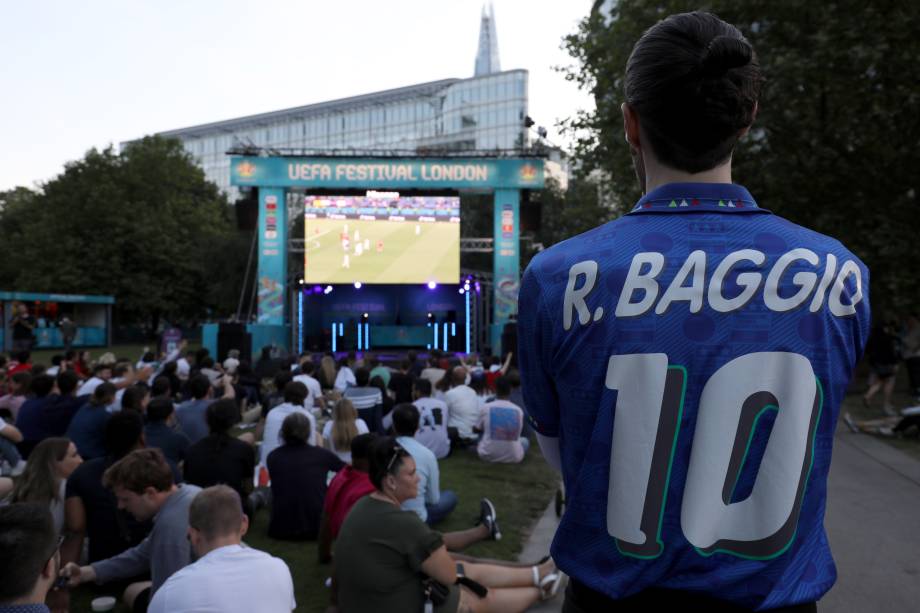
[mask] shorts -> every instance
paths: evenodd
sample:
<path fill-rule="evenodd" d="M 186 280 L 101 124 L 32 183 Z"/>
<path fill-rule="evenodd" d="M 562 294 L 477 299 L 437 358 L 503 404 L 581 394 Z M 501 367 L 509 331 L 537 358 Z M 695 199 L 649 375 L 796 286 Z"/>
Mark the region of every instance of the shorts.
<path fill-rule="evenodd" d="M 615 611 L 619 613 L 646 613 L 650 611 L 665 613 L 676 611 L 705 611 L 709 613 L 740 613 L 749 610 L 744 608 L 697 593 L 651 588 L 624 599 L 614 600 L 570 578 L 566 593 L 562 613 L 592 613 L 596 611 Z M 816 602 L 802 604 L 770 609 L 773 613 L 817 613 Z"/>

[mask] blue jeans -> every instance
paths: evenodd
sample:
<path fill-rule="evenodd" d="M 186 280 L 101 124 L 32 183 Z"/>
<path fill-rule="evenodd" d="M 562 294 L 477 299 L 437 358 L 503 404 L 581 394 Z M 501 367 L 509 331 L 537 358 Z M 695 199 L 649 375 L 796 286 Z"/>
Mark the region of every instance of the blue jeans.
<path fill-rule="evenodd" d="M 0 435 L 0 457 L 8 462 L 11 466 L 15 467 L 22 458 L 15 444 L 11 441 Z"/>
<path fill-rule="evenodd" d="M 437 524 L 448 516 L 458 504 L 458 497 L 453 491 L 449 490 L 441 491 L 438 503 L 432 505 L 426 504 L 427 516 L 426 523 L 430 526 Z"/>

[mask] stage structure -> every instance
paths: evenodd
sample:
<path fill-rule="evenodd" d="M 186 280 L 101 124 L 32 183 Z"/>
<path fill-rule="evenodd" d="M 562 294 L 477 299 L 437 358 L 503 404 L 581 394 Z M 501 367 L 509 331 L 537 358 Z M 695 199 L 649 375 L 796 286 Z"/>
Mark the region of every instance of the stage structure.
<path fill-rule="evenodd" d="M 364 349 L 373 345 L 432 347 L 460 351 L 470 350 L 469 312 L 474 280 L 459 272 L 459 200 L 442 194 L 489 193 L 494 194 L 493 317 L 489 335 L 494 352 L 501 352 L 502 330 L 516 315 L 520 273 L 520 198 L 522 189 L 541 189 L 544 184 L 543 159 L 515 157 L 305 157 L 263 156 L 232 156 L 230 177 L 232 186 L 258 189 L 258 297 L 257 324 L 251 326 L 253 351 L 270 342 L 285 346 L 292 324 L 300 331 L 305 317 L 325 317 L 322 327 L 330 333 L 330 344 L 339 350 Z M 288 212 L 289 192 L 306 199 L 305 283 L 289 303 L 288 299 Z M 366 300 L 369 291 L 378 296 L 377 303 L 396 309 L 396 325 L 369 325 L 370 313 L 364 313 L 355 321 L 336 321 L 334 315 L 320 314 L 303 301 L 315 298 L 326 299 L 334 291 L 344 301 Z M 414 257 L 412 241 L 396 238 L 395 232 L 373 242 L 354 233 L 388 221 L 408 222 L 405 231 L 444 245 L 456 243 L 456 261 L 434 266 L 423 254 Z M 385 271 L 346 283 L 343 279 L 357 263 L 339 250 L 337 255 L 317 251 L 311 255 L 308 244 L 315 235 L 316 247 L 344 247 L 345 254 L 357 247 L 357 254 L 387 252 L 387 258 L 377 257 L 378 263 L 399 254 L 402 258 Z M 452 292 L 451 300 L 442 299 L 445 312 L 453 312 L 440 320 L 429 313 L 427 325 L 399 326 L 400 312 L 413 313 L 426 308 L 411 292 L 427 285 L 429 297 L 441 292 Z M 311 277 L 310 258 L 344 258 L 334 278 Z M 415 272 L 414 261 L 430 277 L 393 277 L 394 271 Z M 457 312 L 465 310 L 463 324 L 458 331 Z"/>

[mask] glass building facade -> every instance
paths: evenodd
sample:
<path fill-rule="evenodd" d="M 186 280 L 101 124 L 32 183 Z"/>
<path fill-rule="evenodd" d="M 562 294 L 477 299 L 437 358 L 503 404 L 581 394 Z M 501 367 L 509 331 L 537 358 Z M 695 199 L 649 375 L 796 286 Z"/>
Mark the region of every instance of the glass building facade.
<path fill-rule="evenodd" d="M 207 177 L 233 198 L 237 196 L 235 188 L 230 187 L 228 150 L 251 146 L 279 150 L 283 152 L 302 151 L 304 155 L 317 154 L 367 155 L 378 154 L 430 155 L 518 150 L 529 145 L 524 120 L 528 112 L 528 74 L 526 70 L 513 70 L 463 79 L 450 79 L 175 130 L 160 133 L 161 136 L 178 138 L 203 169 Z"/>

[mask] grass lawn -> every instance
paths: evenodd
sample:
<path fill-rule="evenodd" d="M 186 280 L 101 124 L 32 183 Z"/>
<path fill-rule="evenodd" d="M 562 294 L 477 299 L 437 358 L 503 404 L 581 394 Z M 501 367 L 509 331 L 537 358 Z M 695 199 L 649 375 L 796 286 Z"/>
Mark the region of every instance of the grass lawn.
<path fill-rule="evenodd" d="M 451 489 L 458 493 L 460 502 L 450 517 L 437 527 L 441 532 L 469 528 L 478 515 L 480 497 L 488 497 L 495 503 L 502 532 L 502 541 L 480 543 L 463 552 L 470 555 L 507 560 L 515 560 L 532 526 L 545 509 L 557 488 L 558 476 L 544 461 L 538 449 L 533 445 L 522 463 L 517 465 L 486 464 L 478 459 L 474 452 L 464 451 L 440 461 L 442 490 Z M 329 595 L 324 583 L 331 567 L 317 563 L 317 547 L 315 542 L 292 543 L 267 538 L 268 510 L 259 511 L 245 540 L 251 546 L 268 552 L 285 560 L 292 573 L 299 612 L 323 612 L 328 603 Z M 81 587 L 72 594 L 71 612 L 90 611 L 90 599 L 102 594 L 117 595 L 102 588 Z"/>
<path fill-rule="evenodd" d="M 105 347 L 90 347 L 85 349 L 90 352 L 90 360 L 94 361 L 104 354 L 110 352 L 117 358 L 125 358 L 130 360 L 132 364 L 136 363 L 144 353 L 144 348 L 149 347 L 151 351 L 158 351 L 157 344 L 154 340 L 145 344 L 124 344 Z M 40 364 L 51 367 L 51 360 L 54 355 L 64 355 L 63 347 L 54 349 L 39 349 L 31 352 L 31 359 L 33 364 Z M 200 347 L 199 343 L 189 343 L 188 349 L 194 350 Z M 76 351 L 84 349 L 77 346 Z"/>

